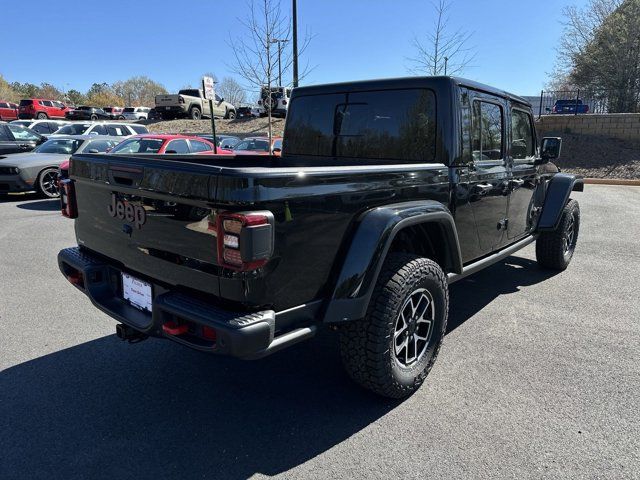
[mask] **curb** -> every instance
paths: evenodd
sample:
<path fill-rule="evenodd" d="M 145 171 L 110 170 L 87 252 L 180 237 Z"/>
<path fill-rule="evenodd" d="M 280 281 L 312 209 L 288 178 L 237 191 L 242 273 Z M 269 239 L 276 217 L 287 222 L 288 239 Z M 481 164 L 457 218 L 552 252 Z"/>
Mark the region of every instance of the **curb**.
<path fill-rule="evenodd" d="M 640 186 L 640 179 L 617 179 L 595 178 L 584 178 L 584 184 L 601 184 L 608 185 L 631 186 Z"/>

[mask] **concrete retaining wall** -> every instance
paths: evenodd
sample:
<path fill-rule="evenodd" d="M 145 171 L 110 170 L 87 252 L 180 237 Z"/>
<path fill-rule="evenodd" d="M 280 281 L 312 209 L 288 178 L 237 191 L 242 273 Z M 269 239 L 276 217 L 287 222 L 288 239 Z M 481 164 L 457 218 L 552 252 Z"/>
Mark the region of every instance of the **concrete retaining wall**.
<path fill-rule="evenodd" d="M 631 140 L 640 140 L 640 114 L 624 114 L 595 114 L 573 115 L 545 115 L 540 117 L 536 122 L 536 126 L 539 136 L 542 136 L 554 133 L 558 134 L 567 133 L 585 134 L 612 137 Z"/>

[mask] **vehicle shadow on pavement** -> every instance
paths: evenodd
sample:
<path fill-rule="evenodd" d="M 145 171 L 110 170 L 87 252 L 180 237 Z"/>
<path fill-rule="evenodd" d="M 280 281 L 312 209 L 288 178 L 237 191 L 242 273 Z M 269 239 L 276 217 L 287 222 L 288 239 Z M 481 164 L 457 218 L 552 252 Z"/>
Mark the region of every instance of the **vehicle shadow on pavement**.
<path fill-rule="evenodd" d="M 29 202 L 16 205 L 19 209 L 38 211 L 59 211 L 61 207 L 60 206 L 60 200 L 56 198 L 57 199 L 52 199 L 36 201 Z"/>
<path fill-rule="evenodd" d="M 134 478 L 200 478 L 245 479 L 257 473 L 275 475 L 302 464 L 345 440 L 394 408 L 398 402 L 381 399 L 353 385 L 342 371 L 335 336 L 324 334 L 310 342 L 304 343 L 259 361 L 250 362 L 206 355 L 167 341 L 151 339 L 137 345 L 124 344 L 113 335 L 98 339 L 15 366 L 0 373 L 0 405 L 2 409 L 0 436 L 0 479 Z"/>
<path fill-rule="evenodd" d="M 450 286 L 450 310 L 447 328 L 449 334 L 499 296 L 518 292 L 521 288 L 543 282 L 560 272 L 540 268 L 535 260 L 515 256 L 511 256 L 506 259 Z"/>
<path fill-rule="evenodd" d="M 246 479 L 257 473 L 273 475 L 287 471 L 340 444 L 398 406 L 398 402 L 379 398 L 354 385 L 341 368 L 336 336 L 326 331 L 316 338 L 259 361 L 249 362 L 207 355 L 167 341 L 152 339 L 133 346 L 122 342 L 112 334 L 11 367 L 0 374 L 0 405 L 2 409 L 0 436 L 0 478 L 51 479 L 90 478 L 201 478 Z M 504 263 L 452 286 L 451 330 L 457 328 L 496 297 L 549 277 L 549 273 L 536 269 L 533 261 L 513 256 Z"/>

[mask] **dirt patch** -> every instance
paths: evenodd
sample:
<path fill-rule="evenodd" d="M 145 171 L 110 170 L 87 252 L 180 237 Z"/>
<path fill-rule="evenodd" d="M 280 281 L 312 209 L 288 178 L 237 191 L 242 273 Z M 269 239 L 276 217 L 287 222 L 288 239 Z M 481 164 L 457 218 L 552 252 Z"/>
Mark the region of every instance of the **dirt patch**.
<path fill-rule="evenodd" d="M 220 119 L 216 119 L 216 132 L 219 134 L 228 134 L 237 135 L 242 137 L 251 136 L 259 136 L 268 134 L 268 118 L 235 119 L 231 120 Z M 179 119 L 178 120 L 162 121 L 147 121 L 139 122 L 146 125 L 151 133 L 211 133 L 211 122 L 209 119 L 201 120 Z M 274 118 L 272 121 L 272 130 L 274 136 L 282 136 L 283 133 L 285 120 L 280 118 Z"/>

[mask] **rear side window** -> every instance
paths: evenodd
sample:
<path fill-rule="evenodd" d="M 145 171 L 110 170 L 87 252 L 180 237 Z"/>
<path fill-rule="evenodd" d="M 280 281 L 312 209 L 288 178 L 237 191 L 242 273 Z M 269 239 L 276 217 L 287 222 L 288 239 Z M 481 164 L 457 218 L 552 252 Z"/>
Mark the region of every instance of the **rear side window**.
<path fill-rule="evenodd" d="M 474 161 L 499 160 L 503 158 L 502 149 L 503 141 L 502 134 L 503 130 L 502 109 L 499 105 L 482 101 L 473 101 L 473 108 L 472 131 L 472 152 Z"/>
<path fill-rule="evenodd" d="M 514 110 L 512 112 L 512 118 L 511 127 L 512 131 L 511 154 L 514 159 L 525 159 L 534 156 L 533 125 L 529 114 L 521 110 Z"/>
<path fill-rule="evenodd" d="M 19 104 L 19 106 L 28 106 L 33 104 L 33 101 L 31 100 L 21 100 Z"/>
<path fill-rule="evenodd" d="M 192 152 L 196 152 L 211 151 L 212 147 L 203 142 L 195 140 L 190 140 L 191 148 Z"/>
<path fill-rule="evenodd" d="M 130 128 L 131 128 L 138 134 L 145 134 L 149 133 L 147 128 L 145 126 L 137 125 L 131 125 Z"/>
<path fill-rule="evenodd" d="M 6 103 L 0 102 L 0 108 L 9 108 L 9 105 Z"/>
<path fill-rule="evenodd" d="M 289 155 L 312 155 L 345 158 L 362 158 L 400 161 L 431 162 L 435 160 L 436 112 L 434 92 L 426 89 L 393 90 L 306 96 L 295 98 L 295 108 L 291 108 L 287 128 L 287 136 L 284 141 L 284 151 Z"/>

